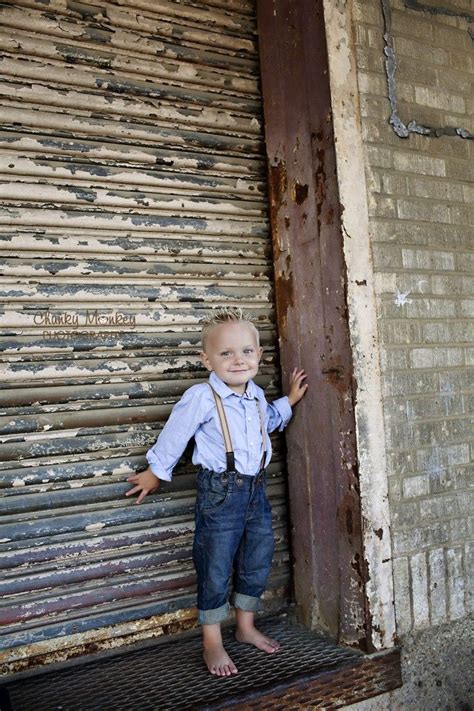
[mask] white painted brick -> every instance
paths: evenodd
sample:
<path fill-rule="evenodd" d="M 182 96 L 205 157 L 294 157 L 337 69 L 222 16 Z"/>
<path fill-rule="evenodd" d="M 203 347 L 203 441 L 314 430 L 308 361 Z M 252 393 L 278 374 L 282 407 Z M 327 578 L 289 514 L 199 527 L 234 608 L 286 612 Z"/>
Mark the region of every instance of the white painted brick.
<path fill-rule="evenodd" d="M 474 299 L 464 299 L 460 301 L 460 307 L 461 315 L 470 318 L 474 315 Z"/>
<path fill-rule="evenodd" d="M 446 176 L 446 163 L 443 159 L 420 155 L 416 153 L 402 152 L 393 152 L 393 164 L 395 169 L 411 173 L 418 173 L 425 175 Z"/>
<path fill-rule="evenodd" d="M 451 223 L 451 214 L 449 206 L 441 204 L 433 204 L 433 202 L 415 200 L 399 199 L 397 202 L 397 213 L 399 218 L 424 222 L 443 223 Z"/>
<path fill-rule="evenodd" d="M 447 415 L 457 415 L 464 414 L 465 406 L 462 395 L 447 395 L 445 396 L 437 396 L 428 398 L 424 397 L 412 399 L 406 403 L 406 415 L 409 421 L 427 418 L 434 418 Z"/>
<path fill-rule="evenodd" d="M 392 502 L 392 525 L 400 527 L 404 527 L 416 525 L 420 518 L 419 500 L 414 500 L 410 501 L 404 500 L 397 505 Z"/>
<path fill-rule="evenodd" d="M 379 273 L 381 272 L 374 274 L 374 283 L 375 289 L 378 294 L 387 293 L 394 293 L 396 289 L 396 274 Z"/>
<path fill-rule="evenodd" d="M 458 497 L 444 493 L 431 498 L 423 499 L 420 503 L 420 516 L 425 522 L 438 520 L 442 518 L 450 518 L 459 516 L 461 512 Z"/>
<path fill-rule="evenodd" d="M 470 211 L 467 206 L 453 205 L 449 207 L 450 219 L 451 224 L 455 225 L 470 226 L 473 224 L 473 220 L 471 220 Z"/>
<path fill-rule="evenodd" d="M 411 57 L 418 62 L 431 63 L 438 65 L 447 65 L 449 62 L 449 54 L 446 50 L 436 47 L 424 45 L 413 39 L 395 36 L 394 39 L 395 54 Z"/>
<path fill-rule="evenodd" d="M 433 36 L 433 27 L 429 22 L 428 24 L 422 14 L 420 17 L 413 13 L 409 13 L 405 11 L 399 11 L 394 8 L 392 10 L 392 17 L 393 23 L 396 28 L 396 32 L 397 36 L 410 37 L 416 37 L 422 42 L 426 42 L 431 40 Z"/>
<path fill-rule="evenodd" d="M 392 350 L 383 349 L 381 352 L 381 367 L 383 371 L 389 373 L 394 370 L 404 370 L 408 369 L 408 357 L 406 351 L 399 349 L 390 349 Z"/>
<path fill-rule="evenodd" d="M 451 519 L 450 524 L 450 531 L 449 542 L 453 545 L 463 545 L 466 540 L 474 540 L 474 517 L 470 518 L 461 518 Z"/>
<path fill-rule="evenodd" d="M 384 174 L 382 177 L 382 184 L 383 192 L 390 194 L 405 195 L 408 193 L 407 182 L 407 178 L 401 175 L 392 173 L 390 174 Z"/>
<path fill-rule="evenodd" d="M 414 554 L 418 551 L 427 549 L 433 547 L 439 547 L 444 545 L 448 545 L 452 537 L 452 529 L 451 522 L 441 521 L 435 527 L 431 524 L 423 526 L 421 522 L 418 528 L 398 529 L 394 526 L 393 533 L 393 546 L 394 554 L 401 556 L 409 554 Z"/>
<path fill-rule="evenodd" d="M 415 87 L 415 102 L 418 104 L 443 110 L 452 111 L 463 114 L 466 110 L 466 106 L 465 101 L 462 97 L 447 93 L 438 89 L 431 89 L 427 87 Z"/>
<path fill-rule="evenodd" d="M 430 491 L 429 478 L 427 474 L 410 477 L 403 478 L 402 489 L 404 498 L 409 498 L 427 495 Z"/>
<path fill-rule="evenodd" d="M 446 591 L 446 570 L 444 554 L 444 550 L 440 548 L 429 552 L 429 580 L 430 602 L 431 624 L 435 625 L 446 621 L 447 612 Z"/>
<path fill-rule="evenodd" d="M 397 209 L 396 201 L 391 198 L 375 193 L 370 193 L 368 196 L 368 206 L 370 215 L 378 217 L 396 217 Z"/>
<path fill-rule="evenodd" d="M 470 366 L 474 366 L 474 347 L 469 347 L 464 349 L 465 355 L 465 359 L 466 365 Z"/>
<path fill-rule="evenodd" d="M 433 343 L 452 343 L 461 342 L 463 343 L 467 341 L 474 342 L 474 322 L 469 322 L 461 321 L 459 322 L 446 322 L 442 323 L 438 322 L 426 323 L 422 325 L 422 334 L 423 340 L 426 344 Z"/>
<path fill-rule="evenodd" d="M 456 252 L 457 269 L 460 271 L 466 271 L 470 273 L 474 272 L 474 252 L 470 253 L 465 251 L 461 252 Z M 473 197 L 473 205 L 474 203 L 474 195 Z"/>
<path fill-rule="evenodd" d="M 387 395 L 401 395 L 404 404 L 406 404 L 406 397 L 417 394 L 421 392 L 427 394 L 431 392 L 436 393 L 438 390 L 438 376 L 434 373 L 409 372 L 403 373 L 391 374 L 390 378 L 387 377 L 385 381 L 386 385 L 385 391 Z"/>
<path fill-rule="evenodd" d="M 392 151 L 388 148 L 381 147 L 368 145 L 366 149 L 370 165 L 374 167 L 391 167 L 392 163 Z M 444 160 L 443 163 L 444 166 Z"/>
<path fill-rule="evenodd" d="M 467 611 L 471 613 L 474 612 L 474 545 L 472 542 L 468 542 L 465 547 L 464 556 L 467 582 L 466 589 L 466 603 Z"/>
<path fill-rule="evenodd" d="M 400 501 L 401 497 L 401 480 L 394 476 L 390 476 L 388 480 L 389 496 L 391 501 L 396 503 Z"/>
<path fill-rule="evenodd" d="M 468 444 L 460 444 L 458 445 L 454 445 L 443 448 L 446 454 L 448 465 L 454 465 L 461 464 L 470 462 L 470 453 Z"/>
<path fill-rule="evenodd" d="M 416 196 L 433 200 L 448 200 L 462 202 L 468 202 L 467 196 L 467 191 L 463 189 L 462 183 L 456 183 L 434 177 L 416 176 L 408 176 L 408 188 L 409 192 L 412 197 Z"/>
<path fill-rule="evenodd" d="M 464 293 L 471 293 L 472 289 L 468 285 L 468 280 L 462 275 L 454 273 L 446 273 L 442 275 L 438 274 L 432 274 L 430 280 L 431 286 L 431 290 L 434 295 L 446 296 L 451 297 L 456 296 L 460 296 Z M 471 307 L 474 306 L 474 300 L 472 300 L 468 311 L 471 311 L 471 314 L 465 313 L 462 308 L 463 300 L 457 302 L 461 307 L 459 310 L 461 317 L 464 316 L 470 317 L 473 313 Z"/>
<path fill-rule="evenodd" d="M 402 249 L 402 257 L 403 267 L 407 269 L 446 270 L 454 270 L 455 266 L 453 253 L 428 250 Z"/>
<path fill-rule="evenodd" d="M 421 335 L 421 329 L 418 323 L 409 320 L 392 322 L 387 320 L 380 324 L 381 333 L 384 344 L 403 345 L 408 345 L 414 342 L 419 342 L 419 338 Z M 408 371 L 407 375 L 410 377 L 411 375 Z"/>
<path fill-rule="evenodd" d="M 453 27 L 448 28 L 445 23 L 439 26 L 437 22 L 433 27 L 434 31 L 434 40 L 433 44 L 438 47 L 457 48 L 461 48 L 468 49 L 470 42 L 469 34 L 460 26 Z"/>
<path fill-rule="evenodd" d="M 412 629 L 412 620 L 410 596 L 410 580 L 408 559 L 404 557 L 395 559 L 393 562 L 394 586 L 395 610 L 397 631 L 398 635 L 402 635 L 408 632 Z"/>
<path fill-rule="evenodd" d="M 462 548 L 448 549 L 447 554 L 448 582 L 449 598 L 449 618 L 453 620 L 462 618 L 465 613 L 464 595 L 465 591 L 465 587 L 463 571 L 462 556 Z"/>
<path fill-rule="evenodd" d="M 471 145 L 451 137 L 432 140 L 417 134 L 404 141 L 397 140 L 387 123 L 386 92 L 378 54 L 369 48 L 371 31 L 378 53 L 381 49 L 381 34 L 365 23 L 358 35 L 361 89 L 372 93 L 360 96 L 367 166 L 371 238 L 381 351 L 382 381 L 394 563 L 395 608 L 398 634 L 460 618 L 466 614 L 469 571 L 473 569 L 472 546 L 467 546 L 474 524 L 469 516 L 472 505 L 468 495 L 470 458 L 474 453 L 471 424 L 468 415 L 473 386 L 468 373 L 474 364 L 473 331 L 468 322 L 474 316 L 472 245 L 469 208 L 473 199 Z M 411 24 L 402 0 L 392 0 L 397 61 L 397 91 L 402 117 L 437 126 L 473 126 L 474 109 L 467 91 L 470 61 L 463 47 L 453 45 L 456 36 L 467 43 L 471 40 L 456 18 L 415 17 L 420 29 Z M 440 42 L 429 42 L 429 32 L 437 30 Z M 444 31 L 450 21 L 453 31 L 451 39 Z M 365 3 L 357 1 L 362 14 Z"/>
<path fill-rule="evenodd" d="M 406 315 L 411 318 L 428 318 L 432 319 L 437 318 L 446 318 L 455 316 L 457 303 L 454 299 L 450 300 L 446 298 L 424 298 L 418 297 L 413 299 L 414 295 L 409 295 L 412 301 L 407 304 Z"/>
<path fill-rule="evenodd" d="M 474 185 L 463 185 L 463 193 L 465 203 L 474 204 Z"/>
<path fill-rule="evenodd" d="M 435 348 L 423 348 L 413 349 L 410 354 L 410 359 L 412 367 L 417 368 L 431 368 L 440 366 L 445 367 L 449 367 L 458 366 L 463 364 L 463 350 L 460 348 L 450 348 L 439 347 Z"/>
<path fill-rule="evenodd" d="M 361 93 L 379 95 L 383 95 L 387 85 L 385 76 L 371 72 L 358 72 L 358 79 L 359 89 Z M 457 110 L 456 105 L 454 103 L 450 110 Z"/>
<path fill-rule="evenodd" d="M 413 623 L 415 629 L 428 626 L 429 622 L 428 585 L 426 554 L 424 552 L 414 555 L 410 560 L 412 587 Z"/>
<path fill-rule="evenodd" d="M 429 473 L 444 468 L 449 465 L 469 464 L 470 460 L 469 445 L 465 444 L 446 446 L 434 446 L 427 448 L 418 450 L 416 454 L 417 467 L 421 470 L 426 471 Z"/>

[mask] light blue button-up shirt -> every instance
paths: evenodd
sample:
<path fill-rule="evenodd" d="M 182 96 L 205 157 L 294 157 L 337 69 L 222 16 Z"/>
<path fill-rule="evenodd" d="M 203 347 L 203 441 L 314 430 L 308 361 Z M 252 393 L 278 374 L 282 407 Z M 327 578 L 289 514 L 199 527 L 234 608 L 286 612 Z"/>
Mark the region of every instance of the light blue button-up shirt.
<path fill-rule="evenodd" d="M 160 479 L 171 481 L 173 470 L 184 451 L 189 440 L 194 436 L 195 443 L 192 460 L 194 464 L 220 473 L 226 470 L 226 458 L 224 438 L 212 391 L 208 383 L 200 383 L 189 388 L 174 407 L 154 446 L 148 450 L 146 456 L 153 474 Z M 271 445 L 268 433 L 278 429 L 282 431 L 292 417 L 292 410 L 286 395 L 270 404 L 265 399 L 264 391 L 251 380 L 247 385 L 246 392 L 242 395 L 237 394 L 212 371 L 209 381 L 217 393 L 221 396 L 227 419 L 235 457 L 236 470 L 243 475 L 256 475 L 260 469 L 264 448 L 266 452 L 265 467 L 271 459 Z M 262 442 L 261 423 L 257 400 L 260 405 L 262 414 L 265 419 L 265 443 Z"/>

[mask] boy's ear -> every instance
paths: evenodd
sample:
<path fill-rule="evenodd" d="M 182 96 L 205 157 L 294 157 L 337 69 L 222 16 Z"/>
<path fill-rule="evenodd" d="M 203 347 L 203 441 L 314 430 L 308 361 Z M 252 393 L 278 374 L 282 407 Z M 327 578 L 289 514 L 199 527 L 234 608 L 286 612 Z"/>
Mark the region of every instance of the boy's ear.
<path fill-rule="evenodd" d="M 263 347 L 259 347 L 258 350 L 258 357 L 259 363 L 263 355 Z"/>
<path fill-rule="evenodd" d="M 203 350 L 200 354 L 200 357 L 201 361 L 206 368 L 210 371 L 212 371 L 212 368 L 209 362 L 209 360 L 205 352 Z"/>

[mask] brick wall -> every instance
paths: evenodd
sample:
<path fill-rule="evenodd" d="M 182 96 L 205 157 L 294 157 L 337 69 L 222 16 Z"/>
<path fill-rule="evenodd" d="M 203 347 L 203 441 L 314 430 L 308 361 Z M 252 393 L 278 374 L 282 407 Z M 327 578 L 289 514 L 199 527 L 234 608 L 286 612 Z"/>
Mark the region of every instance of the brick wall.
<path fill-rule="evenodd" d="M 384 409 L 392 532 L 397 629 L 399 634 L 461 618 L 467 614 L 467 596 L 471 530 L 469 513 L 473 508 L 468 486 L 474 439 L 469 411 L 473 398 L 473 316 L 473 225 L 472 142 L 455 135 L 432 137 L 411 133 L 407 139 L 398 137 L 388 122 L 390 108 L 384 62 L 384 27 L 381 0 L 359 0 L 354 5 L 354 24 L 363 136 L 365 142 L 371 241 L 375 278 L 383 378 Z M 452 10 L 460 16 L 408 10 L 402 0 L 391 0 L 392 37 L 397 66 L 395 77 L 398 114 L 403 122 L 445 128 L 464 128 L 474 133 L 472 88 L 472 42 L 464 14 L 472 12 L 470 0 L 428 0 L 420 5 Z"/>

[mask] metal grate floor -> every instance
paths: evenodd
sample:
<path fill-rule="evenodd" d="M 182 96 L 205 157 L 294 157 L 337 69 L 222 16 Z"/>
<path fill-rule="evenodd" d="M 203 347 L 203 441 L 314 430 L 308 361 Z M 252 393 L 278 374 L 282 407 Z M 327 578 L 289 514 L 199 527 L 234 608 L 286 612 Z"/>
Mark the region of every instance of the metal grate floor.
<path fill-rule="evenodd" d="M 309 691 L 308 682 L 319 675 L 325 678 L 326 687 L 332 671 L 339 672 L 330 684 L 334 696 L 334 682 L 342 692 L 341 684 L 353 690 L 354 680 L 345 685 L 352 672 L 359 670 L 359 682 L 368 687 L 360 698 L 366 698 L 386 690 L 374 677 L 362 672 L 366 657 L 359 652 L 339 647 L 299 625 L 291 624 L 286 620 L 260 620 L 259 627 L 268 634 L 280 640 L 282 647 L 278 653 L 270 655 L 235 641 L 231 629 L 224 630 L 226 647 L 239 669 L 239 675 L 220 679 L 208 674 L 203 662 L 200 636 L 182 638 L 100 659 L 6 683 L 3 689 L 1 711 L 132 711 L 177 711 L 238 708 L 252 709 L 275 708 L 339 708 L 347 702 L 338 703 L 336 698 L 323 706 L 312 704 L 315 690 Z M 303 684 L 309 705 L 286 705 L 283 696 L 296 684 Z M 264 697 L 278 702 L 276 706 L 263 703 Z M 278 688 L 282 689 L 282 695 L 278 696 Z"/>

